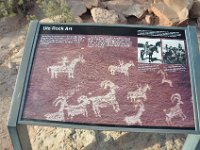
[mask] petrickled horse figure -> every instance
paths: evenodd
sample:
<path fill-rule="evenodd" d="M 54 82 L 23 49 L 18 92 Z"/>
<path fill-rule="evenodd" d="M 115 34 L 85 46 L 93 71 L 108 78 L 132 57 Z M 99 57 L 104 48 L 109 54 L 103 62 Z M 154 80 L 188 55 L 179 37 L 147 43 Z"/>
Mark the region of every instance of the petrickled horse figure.
<path fill-rule="evenodd" d="M 61 65 L 52 65 L 47 67 L 47 72 L 50 73 L 51 73 L 51 78 L 57 78 L 58 74 L 60 73 L 64 73 L 68 74 L 68 78 L 74 78 L 74 71 L 77 64 L 78 63 L 83 63 L 85 62 L 85 58 L 84 60 L 83 56 L 79 56 L 79 57 L 72 60 L 70 64 L 66 56 L 63 58 L 62 59 Z"/>
<path fill-rule="evenodd" d="M 147 90 L 151 90 L 151 87 L 147 84 L 143 85 L 145 86 L 141 86 L 137 88 L 137 89 L 133 91 L 129 91 L 127 95 L 127 99 L 130 99 L 132 103 L 133 100 L 135 103 L 136 99 L 140 98 L 141 99 L 142 97 L 145 102 L 147 98 L 146 94 Z"/>
<path fill-rule="evenodd" d="M 115 112 L 119 112 L 120 111 L 119 104 L 116 98 L 116 90 L 120 88 L 112 82 L 108 80 L 104 80 L 106 81 L 102 81 L 100 85 L 101 87 L 102 88 L 107 89 L 109 87 L 110 90 L 109 91 L 107 94 L 93 97 L 88 97 L 90 98 L 85 97 L 87 101 L 91 102 L 92 106 L 92 108 L 96 117 L 101 117 L 100 108 L 104 108 L 109 106 L 110 104 Z"/>

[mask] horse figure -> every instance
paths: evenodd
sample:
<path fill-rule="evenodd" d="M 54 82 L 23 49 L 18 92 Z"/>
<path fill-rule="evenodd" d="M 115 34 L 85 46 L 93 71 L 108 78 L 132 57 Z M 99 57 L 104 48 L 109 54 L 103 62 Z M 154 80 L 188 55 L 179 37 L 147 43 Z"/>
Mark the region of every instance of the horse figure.
<path fill-rule="evenodd" d="M 143 48 L 144 48 L 144 49 L 140 51 L 140 56 L 142 60 L 146 59 L 144 57 L 145 54 L 148 55 L 149 61 L 150 62 L 154 61 L 153 60 L 152 56 L 154 52 L 158 52 L 156 53 L 160 52 L 158 51 L 158 47 L 162 46 L 161 45 L 161 41 L 159 41 L 155 43 L 155 45 L 150 44 L 149 46 L 148 44 L 146 45 L 142 43 L 138 43 L 138 47 Z M 146 43 L 148 43 L 147 41 Z"/>
<path fill-rule="evenodd" d="M 127 99 L 131 99 L 131 103 L 133 99 L 135 103 L 136 101 L 136 99 L 139 98 L 143 98 L 145 102 L 147 98 L 146 94 L 147 90 L 150 90 L 152 88 L 147 84 L 146 83 L 143 87 L 139 87 L 137 90 L 128 92 L 127 97 Z"/>
<path fill-rule="evenodd" d="M 58 74 L 61 73 L 66 73 L 68 74 L 68 78 L 74 78 L 74 74 L 75 66 L 76 66 L 78 62 L 83 63 L 85 62 L 85 58 L 84 60 L 83 56 L 79 56 L 79 57 L 72 60 L 70 64 L 67 58 L 68 57 L 63 57 L 61 63 L 61 65 L 54 65 L 47 67 L 47 72 L 50 73 L 51 73 L 51 78 L 57 78 Z"/>
<path fill-rule="evenodd" d="M 109 91 L 107 94 L 93 97 L 89 97 L 89 98 L 85 96 L 81 97 L 84 98 L 88 101 L 91 102 L 92 106 L 92 108 L 96 117 L 101 117 L 100 108 L 104 108 L 109 106 L 110 105 L 112 106 L 114 111 L 117 112 L 119 112 L 120 111 L 119 104 L 116 99 L 116 90 L 120 88 L 112 82 L 111 81 L 105 80 L 106 81 L 102 81 L 100 85 L 101 87 L 102 88 L 107 89 L 109 87 L 110 90 Z"/>
<path fill-rule="evenodd" d="M 61 62 L 57 62 L 62 65 L 54 65 L 47 67 L 47 72 L 50 73 L 51 73 L 51 78 L 57 78 L 58 73 L 63 71 L 63 69 L 64 71 L 66 67 L 68 62 L 69 62 L 67 57 L 65 57 L 67 56 L 63 57 Z"/>
<path fill-rule="evenodd" d="M 75 60 L 72 60 L 70 64 L 67 66 L 66 67 L 63 71 L 63 72 L 68 74 L 68 78 L 74 78 L 74 71 L 76 64 L 80 62 L 81 63 L 85 63 L 85 58 L 84 60 L 83 56 L 78 56 L 80 57 L 73 59 Z"/>
<path fill-rule="evenodd" d="M 130 75 L 129 74 L 129 69 L 132 65 L 134 67 L 135 66 L 133 62 L 134 61 L 129 61 L 128 63 L 124 63 L 124 61 L 119 60 L 119 65 L 118 66 L 114 65 L 110 65 L 108 68 L 109 72 L 110 70 L 111 75 L 115 75 L 116 72 L 122 73 L 126 76 Z"/>
<path fill-rule="evenodd" d="M 157 41 L 155 45 L 150 45 L 148 49 L 149 61 L 150 62 L 154 61 L 153 60 L 152 56 L 154 52 L 155 52 L 159 53 L 158 48 L 158 46 L 159 48 L 161 43 L 159 40 L 158 43 Z"/>

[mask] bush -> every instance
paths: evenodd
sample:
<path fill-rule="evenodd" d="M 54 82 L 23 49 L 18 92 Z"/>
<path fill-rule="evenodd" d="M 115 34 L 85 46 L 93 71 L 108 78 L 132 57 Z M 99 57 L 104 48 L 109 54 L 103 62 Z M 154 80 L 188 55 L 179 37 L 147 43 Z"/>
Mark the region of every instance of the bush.
<path fill-rule="evenodd" d="M 24 17 L 33 6 L 34 8 L 35 0 L 3 0 L 5 1 L 1 1 L 0 4 L 0 17 L 4 17 L 10 15 L 17 14 L 24 15 Z"/>
<path fill-rule="evenodd" d="M 40 4 L 40 6 L 44 12 L 45 16 L 55 21 L 58 21 L 56 20 L 55 20 L 55 16 L 59 16 L 59 22 L 65 23 L 68 22 L 72 22 L 74 21 L 74 17 L 73 16 L 70 12 L 69 8 L 65 2 L 58 2 L 54 0 L 40 0 L 36 1 Z"/>

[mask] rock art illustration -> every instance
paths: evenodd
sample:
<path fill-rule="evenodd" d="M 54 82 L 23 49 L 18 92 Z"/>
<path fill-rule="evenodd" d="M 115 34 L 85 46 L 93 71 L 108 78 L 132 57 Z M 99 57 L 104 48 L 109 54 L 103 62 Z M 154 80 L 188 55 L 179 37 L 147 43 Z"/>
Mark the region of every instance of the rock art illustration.
<path fill-rule="evenodd" d="M 144 105 L 142 101 L 138 101 L 135 105 L 135 108 L 139 107 L 139 108 L 136 114 L 131 116 L 127 116 L 124 118 L 124 122 L 125 121 L 127 125 L 136 125 L 137 124 L 142 125 L 141 117 L 143 113 L 145 110 Z"/>
<path fill-rule="evenodd" d="M 124 63 L 124 61 L 123 60 L 119 60 L 119 65 L 118 66 L 114 65 L 110 65 L 108 68 L 108 69 L 111 74 L 111 75 L 115 75 L 117 71 L 117 73 L 122 73 L 126 76 L 129 76 L 129 69 L 132 65 L 133 68 L 135 66 L 133 62 L 134 61 L 129 61 L 129 63 Z"/>
<path fill-rule="evenodd" d="M 132 103 L 132 101 L 136 102 L 136 99 L 141 98 L 143 98 L 144 102 L 145 100 L 146 102 L 147 98 L 146 94 L 147 90 L 151 90 L 151 86 L 150 88 L 149 84 L 145 84 L 144 86 L 139 85 L 137 89 L 134 91 L 132 91 L 128 92 L 127 96 L 128 97 L 126 98 L 131 100 Z"/>
<path fill-rule="evenodd" d="M 160 71 L 159 69 L 158 74 L 161 74 L 162 78 L 162 79 L 161 83 L 164 84 L 165 83 L 169 84 L 170 87 L 173 87 L 172 82 L 171 80 L 167 79 L 166 78 L 168 74 L 165 72 L 161 70 Z"/>
<path fill-rule="evenodd" d="M 116 90 L 120 88 L 112 82 L 107 80 L 101 82 L 100 87 L 106 89 L 107 89 L 109 86 L 110 90 L 106 95 L 91 97 L 85 97 L 88 102 L 91 102 L 93 111 L 96 116 L 97 117 L 101 117 L 100 108 L 108 107 L 110 105 L 112 106 L 114 111 L 117 112 L 121 111 L 120 110 L 119 105 L 116 99 Z"/>
<path fill-rule="evenodd" d="M 51 74 L 51 78 L 57 78 L 59 73 L 63 73 L 68 75 L 68 78 L 74 78 L 74 72 L 75 68 L 78 63 L 85 63 L 85 58 L 84 60 L 83 56 L 79 56 L 79 57 L 72 60 L 70 64 L 69 61 L 67 57 L 65 57 L 67 56 L 63 57 L 61 62 L 59 62 L 55 65 L 48 66 L 47 68 L 47 72 Z"/>
<path fill-rule="evenodd" d="M 172 107 L 167 110 L 166 109 L 162 110 L 165 112 L 166 117 L 166 121 L 168 125 L 171 125 L 172 123 L 172 119 L 176 117 L 180 117 L 183 121 L 187 118 L 186 117 L 182 110 L 181 105 L 185 104 L 183 102 L 182 100 L 181 102 L 181 95 L 178 93 L 174 93 L 176 94 L 172 94 L 171 99 L 172 103 L 175 103 L 176 100 L 176 105 Z"/>
<path fill-rule="evenodd" d="M 67 96 L 58 96 L 54 101 L 53 103 L 56 108 L 59 104 L 59 108 L 58 112 L 53 113 L 49 113 L 45 115 L 46 119 L 49 120 L 54 120 L 61 121 L 65 120 L 64 117 L 65 111 L 67 112 L 67 116 L 72 119 L 73 117 L 78 115 L 82 115 L 86 117 L 88 117 L 87 107 L 86 107 L 89 103 L 84 96 L 79 97 L 77 100 L 78 104 L 76 105 L 72 105 L 68 104 L 68 101 L 69 97 Z"/>
<path fill-rule="evenodd" d="M 64 114 L 64 112 L 58 112 L 60 111 L 53 113 L 48 113 L 44 115 L 46 118 L 46 120 L 57 121 L 65 121 Z"/>

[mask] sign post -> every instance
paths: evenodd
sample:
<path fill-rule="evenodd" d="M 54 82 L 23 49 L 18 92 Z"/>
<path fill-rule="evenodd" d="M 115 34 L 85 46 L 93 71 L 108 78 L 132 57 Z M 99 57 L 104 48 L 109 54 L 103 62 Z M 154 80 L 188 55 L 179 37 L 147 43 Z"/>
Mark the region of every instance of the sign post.
<path fill-rule="evenodd" d="M 26 127 L 27 124 L 64 127 L 69 128 L 79 128 L 99 130 L 113 130 L 133 132 L 185 133 L 191 135 L 187 137 L 185 148 L 194 136 L 199 136 L 199 118 L 200 78 L 200 70 L 197 69 L 200 62 L 200 55 L 198 49 L 196 31 L 194 27 L 156 27 L 124 25 L 106 25 L 84 24 L 80 25 L 76 24 L 42 24 L 34 20 L 30 25 L 25 47 L 25 51 L 19 73 L 13 97 L 13 103 L 11 108 L 8 126 L 10 134 L 13 144 L 16 149 L 27 149 L 26 146 L 30 146 L 30 141 L 26 144 L 22 143 L 25 139 L 29 139 Z M 196 140 L 194 150 L 200 140 Z"/>

